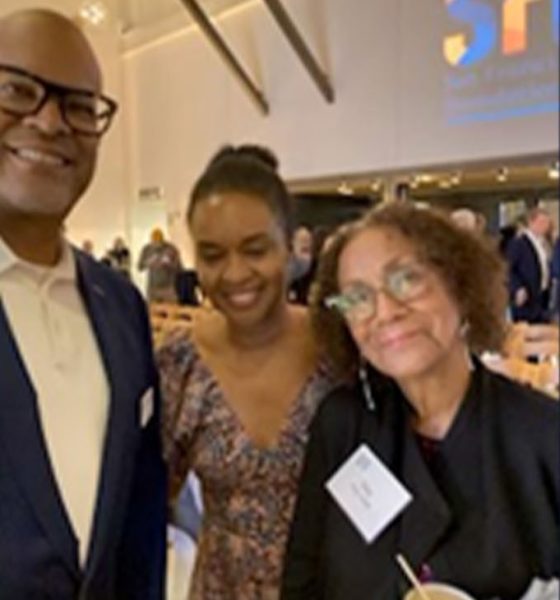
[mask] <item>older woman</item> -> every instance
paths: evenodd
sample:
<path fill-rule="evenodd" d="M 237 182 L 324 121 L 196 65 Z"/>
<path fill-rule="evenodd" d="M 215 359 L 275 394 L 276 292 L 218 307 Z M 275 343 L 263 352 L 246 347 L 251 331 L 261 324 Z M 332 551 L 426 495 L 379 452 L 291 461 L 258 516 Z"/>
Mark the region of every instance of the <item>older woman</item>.
<path fill-rule="evenodd" d="M 434 212 L 395 203 L 378 208 L 361 221 L 341 231 L 324 256 L 313 299 L 315 326 L 338 368 L 347 374 L 360 373 L 359 384 L 336 389 L 322 404 L 313 422 L 286 559 L 282 592 L 282 600 L 394 600 L 401 597 L 407 585 L 393 557 L 402 552 L 422 579 L 443 581 L 463 588 L 478 599 L 518 599 L 534 578 L 557 578 L 560 569 L 559 532 L 560 465 L 559 454 L 559 406 L 551 399 L 485 369 L 474 354 L 500 347 L 504 329 L 505 286 L 502 262 L 486 242 Z M 369 465 L 355 460 L 355 450 L 365 446 L 408 491 L 413 499 L 368 542 L 353 523 L 358 517 L 351 495 L 359 495 L 370 520 L 380 518 L 385 491 L 380 479 L 364 480 L 359 470 Z M 347 470 L 346 498 L 334 495 L 331 477 Z"/>

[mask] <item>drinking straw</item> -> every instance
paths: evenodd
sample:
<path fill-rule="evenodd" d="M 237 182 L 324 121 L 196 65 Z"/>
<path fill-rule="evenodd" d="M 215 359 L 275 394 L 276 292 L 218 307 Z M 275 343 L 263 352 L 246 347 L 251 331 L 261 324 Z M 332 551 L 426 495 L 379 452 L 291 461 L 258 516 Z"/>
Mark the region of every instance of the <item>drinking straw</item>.
<path fill-rule="evenodd" d="M 418 594 L 420 600 L 430 600 L 429 596 L 418 579 L 408 562 L 402 554 L 397 554 L 395 558 L 404 573 Z"/>

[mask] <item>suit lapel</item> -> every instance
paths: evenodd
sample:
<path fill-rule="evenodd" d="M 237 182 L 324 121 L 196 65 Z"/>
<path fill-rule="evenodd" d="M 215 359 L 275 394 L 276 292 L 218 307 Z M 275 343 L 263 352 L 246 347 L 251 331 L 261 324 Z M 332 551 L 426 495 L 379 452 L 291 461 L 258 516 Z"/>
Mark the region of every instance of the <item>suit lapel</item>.
<path fill-rule="evenodd" d="M 126 493 L 130 471 L 126 466 L 125 458 L 131 454 L 127 447 L 132 443 L 133 424 L 136 422 L 135 405 L 131 400 L 129 385 L 131 378 L 127 365 L 126 346 L 123 342 L 123 321 L 127 317 L 115 309 L 109 291 L 96 270 L 91 269 L 81 255 L 77 254 L 78 278 L 81 293 L 88 311 L 100 351 L 110 387 L 110 402 L 94 521 L 86 565 L 86 572 L 91 573 L 111 545 L 109 541 L 118 537 L 118 528 L 122 521 L 121 516 L 126 505 Z"/>
<path fill-rule="evenodd" d="M 64 559 L 67 566 L 75 576 L 79 576 L 77 541 L 64 506 L 50 462 L 40 422 L 36 394 L 19 351 L 4 310 L 0 301 L 0 364 L 2 368 L 0 376 L 0 442 L 13 467 L 14 478 L 20 485 L 36 517 L 48 538 Z"/>

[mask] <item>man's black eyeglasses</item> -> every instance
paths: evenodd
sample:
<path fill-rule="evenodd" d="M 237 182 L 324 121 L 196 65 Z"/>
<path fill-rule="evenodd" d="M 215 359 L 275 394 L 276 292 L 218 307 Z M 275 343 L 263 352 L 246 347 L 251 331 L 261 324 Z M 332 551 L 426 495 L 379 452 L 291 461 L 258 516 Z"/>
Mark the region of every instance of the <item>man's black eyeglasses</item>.
<path fill-rule="evenodd" d="M 11 115 L 21 117 L 37 114 L 42 108 L 50 97 L 55 97 L 58 101 L 62 118 L 67 125 L 75 132 L 79 134 L 93 136 L 100 136 L 107 130 L 117 109 L 117 102 L 107 97 L 90 91 L 72 88 L 50 82 L 38 76 L 16 67 L 0 64 L 0 110 Z"/>

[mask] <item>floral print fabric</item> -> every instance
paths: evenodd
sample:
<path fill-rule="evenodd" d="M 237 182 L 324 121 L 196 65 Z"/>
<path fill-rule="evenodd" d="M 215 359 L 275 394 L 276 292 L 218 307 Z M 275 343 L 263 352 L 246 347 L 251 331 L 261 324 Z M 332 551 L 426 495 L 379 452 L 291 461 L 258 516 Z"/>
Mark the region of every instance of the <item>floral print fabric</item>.
<path fill-rule="evenodd" d="M 166 343 L 158 353 L 164 405 L 164 442 L 172 489 L 178 492 L 190 469 L 194 469 L 202 484 L 205 511 L 190 596 L 190 600 L 277 600 L 285 545 L 293 510 L 309 424 L 319 402 L 333 386 L 327 370 L 319 367 L 307 381 L 289 413 L 274 446 L 266 449 L 255 446 L 225 398 L 216 380 L 199 355 L 187 332 L 182 332 Z"/>

